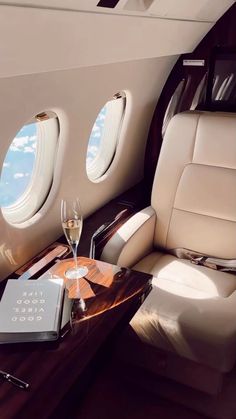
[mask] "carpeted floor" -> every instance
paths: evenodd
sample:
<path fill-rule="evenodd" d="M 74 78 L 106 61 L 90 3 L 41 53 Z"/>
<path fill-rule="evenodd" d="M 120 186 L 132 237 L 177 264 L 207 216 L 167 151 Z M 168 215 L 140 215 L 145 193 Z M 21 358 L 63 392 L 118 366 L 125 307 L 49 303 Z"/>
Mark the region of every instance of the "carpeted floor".
<path fill-rule="evenodd" d="M 162 399 L 153 392 L 144 389 L 142 375 L 138 381 L 136 376 L 134 381 L 130 378 L 126 377 L 122 365 L 115 363 L 113 358 L 103 369 L 97 376 L 95 380 L 90 385 L 89 390 L 79 408 L 76 404 L 76 397 L 74 397 L 73 404 L 70 415 L 67 419 L 133 419 L 175 419 L 179 418 L 184 419 L 204 419 L 204 417 L 190 410 L 175 404 L 169 401 Z"/>

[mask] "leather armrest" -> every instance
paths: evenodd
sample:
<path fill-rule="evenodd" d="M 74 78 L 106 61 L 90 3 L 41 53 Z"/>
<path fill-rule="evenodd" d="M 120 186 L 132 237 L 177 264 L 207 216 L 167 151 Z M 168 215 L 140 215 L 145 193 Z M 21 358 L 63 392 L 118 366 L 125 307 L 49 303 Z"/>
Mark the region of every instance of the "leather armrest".
<path fill-rule="evenodd" d="M 150 252 L 153 247 L 153 241 L 156 218 L 156 214 L 153 208 L 150 206 L 136 213 L 123 224 L 106 244 L 102 252 L 100 259 L 104 261 L 126 267 L 131 267 L 140 259 Z"/>
<path fill-rule="evenodd" d="M 127 221 L 130 216 L 134 214 L 133 210 L 129 208 L 125 208 L 125 209 L 116 214 L 115 218 L 110 221 L 105 222 L 104 224 L 100 225 L 98 229 L 93 233 L 90 244 L 90 250 L 89 257 L 95 259 L 100 259 L 101 254 L 103 249 L 105 245 L 111 238 L 120 227 Z"/>

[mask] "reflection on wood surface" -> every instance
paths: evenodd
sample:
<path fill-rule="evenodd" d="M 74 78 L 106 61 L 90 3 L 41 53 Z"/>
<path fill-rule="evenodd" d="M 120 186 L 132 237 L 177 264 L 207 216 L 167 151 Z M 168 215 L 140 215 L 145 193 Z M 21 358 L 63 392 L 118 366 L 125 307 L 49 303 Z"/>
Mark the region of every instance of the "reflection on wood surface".
<path fill-rule="evenodd" d="M 79 263 L 88 266 L 89 274 L 83 280 L 79 280 L 82 295 L 85 299 L 86 309 L 85 313 L 76 312 L 72 332 L 65 335 L 64 339 L 53 342 L 0 345 L 0 361 L 1 369 L 29 383 L 31 387 L 27 393 L 6 382 L 0 383 L 0 418 L 9 419 L 15 418 L 20 419 L 32 418 L 37 419 L 47 419 L 75 381 L 82 376 L 88 364 L 108 337 L 119 325 L 127 323 L 140 305 L 140 296 L 147 293 L 150 289 L 151 275 L 114 266 L 106 263 L 85 258 L 79 258 Z M 73 259 L 55 264 L 41 279 L 46 276 L 55 277 L 59 276 L 65 279 L 64 273 L 67 268 L 73 264 Z M 70 288 L 71 296 L 76 297 L 76 284 Z"/>
<path fill-rule="evenodd" d="M 59 262 L 47 271 L 41 278 L 52 277 L 56 278 L 60 277 L 64 279 L 66 288 L 68 289 L 68 297 L 72 299 L 77 299 L 81 297 L 85 300 L 86 309 L 84 313 L 78 312 L 77 320 L 79 321 L 88 319 L 114 307 L 131 298 L 142 291 L 147 282 L 151 280 L 151 275 L 149 275 L 123 268 L 104 262 L 84 257 L 78 257 L 78 265 L 85 266 L 88 268 L 88 273 L 85 277 L 75 280 L 67 279 L 64 274 L 68 269 L 74 266 L 74 259 L 69 259 Z"/>
<path fill-rule="evenodd" d="M 66 271 L 74 266 L 74 259 L 68 259 L 61 261 L 57 263 L 46 272 L 41 278 L 48 277 L 48 276 L 57 278 L 59 277 L 64 279 L 66 288 L 69 290 L 69 298 L 78 298 L 80 295 L 83 299 L 87 299 L 95 296 L 111 286 L 114 280 L 114 275 L 121 270 L 117 266 L 111 265 L 107 263 L 90 259 L 83 257 L 78 257 L 78 266 L 86 266 L 88 269 L 88 273 L 86 277 L 75 280 L 70 280 L 66 278 L 65 273 Z M 97 292 L 95 291 L 97 287 Z"/>

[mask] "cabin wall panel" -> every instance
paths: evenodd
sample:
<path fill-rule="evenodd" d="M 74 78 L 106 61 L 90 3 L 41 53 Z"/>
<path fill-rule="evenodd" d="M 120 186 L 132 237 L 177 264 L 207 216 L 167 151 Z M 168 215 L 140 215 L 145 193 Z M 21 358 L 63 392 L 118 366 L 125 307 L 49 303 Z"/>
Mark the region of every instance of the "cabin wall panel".
<path fill-rule="evenodd" d="M 35 73 L 97 65 L 173 55 L 189 52 L 196 46 L 214 24 L 210 22 L 203 22 L 166 19 L 96 13 L 78 12 L 47 9 L 39 9 L 27 7 L 0 6 L 0 77 Z"/>
<path fill-rule="evenodd" d="M 80 195 L 84 212 L 86 216 L 139 181 L 143 175 L 143 162 L 147 135 L 155 104 L 167 76 L 177 57 L 160 58 L 92 67 L 0 79 L 0 114 L 1 136 L 0 165 L 2 165 L 6 152 L 17 131 L 34 115 L 45 110 L 54 110 L 59 117 L 61 126 L 58 153 L 56 161 L 54 180 L 50 194 L 45 204 L 37 214 L 29 221 L 17 226 L 11 226 L 0 216 L 1 241 L 0 246 L 0 271 L 2 279 L 56 239 L 62 232 L 60 221 L 60 198 L 72 195 Z M 127 95 L 127 107 L 116 155 L 112 165 L 100 183 L 93 183 L 87 178 L 86 169 L 86 154 L 89 136 L 95 120 L 98 113 L 105 103 L 118 91 L 125 91 Z"/>

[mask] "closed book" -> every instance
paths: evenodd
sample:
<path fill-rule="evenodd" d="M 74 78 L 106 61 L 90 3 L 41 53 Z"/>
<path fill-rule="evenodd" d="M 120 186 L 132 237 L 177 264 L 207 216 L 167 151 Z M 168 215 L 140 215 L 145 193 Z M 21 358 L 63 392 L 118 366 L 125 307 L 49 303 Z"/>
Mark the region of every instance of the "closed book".
<path fill-rule="evenodd" d="M 9 279 L 6 285 L 0 304 L 0 343 L 26 342 L 56 340 L 59 337 L 64 290 L 64 281 L 60 278 L 55 279 L 45 278 L 42 280 L 33 280 L 21 281 Z"/>

